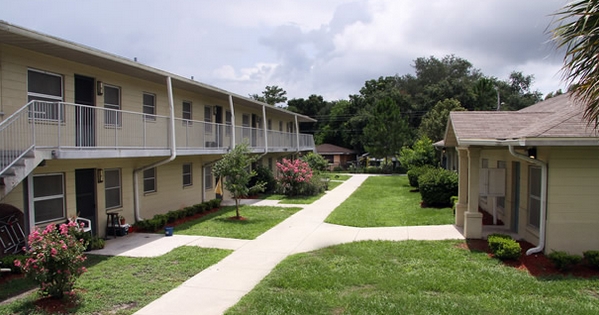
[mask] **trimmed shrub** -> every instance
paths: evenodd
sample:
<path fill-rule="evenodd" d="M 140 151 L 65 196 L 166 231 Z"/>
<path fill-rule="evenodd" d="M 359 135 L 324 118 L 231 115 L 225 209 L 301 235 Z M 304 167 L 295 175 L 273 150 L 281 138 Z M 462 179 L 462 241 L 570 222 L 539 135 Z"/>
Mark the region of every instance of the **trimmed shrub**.
<path fill-rule="evenodd" d="M 0 257 L 0 267 L 5 268 L 9 268 L 13 274 L 18 274 L 22 273 L 22 272 L 21 268 L 16 266 L 14 262 L 19 260 L 21 265 L 25 262 L 26 256 L 21 254 L 17 255 L 13 254 L 10 255 L 8 255 Z"/>
<path fill-rule="evenodd" d="M 487 240 L 489 247 L 492 253 L 495 253 L 500 247 L 503 243 L 503 241 L 507 239 L 512 240 L 511 236 L 505 234 L 495 233 L 493 234 L 488 235 Z"/>
<path fill-rule="evenodd" d="M 491 251 L 495 257 L 501 260 L 518 260 L 521 254 L 521 247 L 519 243 L 512 239 L 509 235 L 499 234 L 490 234 L 487 239 L 488 244 Z"/>
<path fill-rule="evenodd" d="M 458 191 L 458 176 L 455 172 L 439 168 L 432 169 L 418 177 L 418 187 L 424 203 L 429 206 L 451 206 L 451 197 L 457 195 Z"/>
<path fill-rule="evenodd" d="M 594 250 L 591 250 L 583 252 L 584 259 L 592 266 L 596 268 L 599 268 L 599 251 Z"/>
<path fill-rule="evenodd" d="M 519 243 L 514 240 L 510 239 L 506 239 L 500 247 L 494 254 L 498 259 L 503 260 L 518 260 L 521 254 L 521 247 Z"/>
<path fill-rule="evenodd" d="M 88 246 L 91 250 L 103 249 L 105 246 L 105 241 L 104 239 L 97 236 L 93 236 L 95 237 L 92 237 Z"/>
<path fill-rule="evenodd" d="M 344 170 L 344 168 L 340 166 L 336 166 L 333 168 L 333 172 L 343 172 Z"/>
<path fill-rule="evenodd" d="M 426 166 L 419 166 L 411 168 L 407 173 L 409 181 L 410 186 L 413 187 L 418 188 L 418 178 L 425 173 L 432 169 L 436 169 L 434 167 L 429 165 L 424 165 Z"/>
<path fill-rule="evenodd" d="M 170 223 L 174 223 L 178 218 L 178 213 L 175 211 L 173 210 L 166 213 L 167 222 Z"/>
<path fill-rule="evenodd" d="M 214 209 L 219 208 L 222 200 L 220 199 L 213 199 L 209 201 L 209 202 L 211 209 Z"/>
<path fill-rule="evenodd" d="M 249 181 L 248 188 L 258 186 L 258 183 L 265 183 L 264 192 L 269 193 L 273 191 L 276 187 L 276 181 L 272 172 L 269 168 L 263 166 L 259 166 L 254 168 L 255 174 Z M 251 195 L 254 192 L 250 192 Z"/>
<path fill-rule="evenodd" d="M 563 251 L 554 251 L 547 256 L 552 262 L 556 268 L 562 271 L 569 270 L 574 266 L 582 261 L 582 257 L 578 255 L 571 255 Z"/>

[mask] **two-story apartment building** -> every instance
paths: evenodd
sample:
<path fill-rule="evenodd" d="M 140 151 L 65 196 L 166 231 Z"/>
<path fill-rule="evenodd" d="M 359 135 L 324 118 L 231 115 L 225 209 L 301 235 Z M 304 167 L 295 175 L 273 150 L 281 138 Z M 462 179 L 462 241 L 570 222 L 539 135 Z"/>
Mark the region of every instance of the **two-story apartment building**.
<path fill-rule="evenodd" d="M 121 57 L 0 21 L 0 174 L 0 203 L 12 205 L 22 212 L 21 224 L 27 232 L 35 226 L 64 221 L 67 217 L 78 216 L 90 219 L 95 234 L 103 235 L 107 212 L 118 212 L 131 222 L 214 198 L 215 179 L 211 171 L 212 164 L 238 143 L 248 142 L 253 153 L 260 154 L 263 165 L 273 168 L 277 158 L 315 149 L 312 135 L 299 134 L 298 122 L 314 122 L 314 119 L 294 113 Z"/>

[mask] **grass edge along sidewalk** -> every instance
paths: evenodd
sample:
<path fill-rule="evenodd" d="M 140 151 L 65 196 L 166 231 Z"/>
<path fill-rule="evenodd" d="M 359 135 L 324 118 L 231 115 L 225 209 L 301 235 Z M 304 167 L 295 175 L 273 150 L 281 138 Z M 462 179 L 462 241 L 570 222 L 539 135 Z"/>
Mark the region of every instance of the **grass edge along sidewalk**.
<path fill-rule="evenodd" d="M 548 279 L 538 279 L 524 271 L 503 265 L 500 261 L 490 258 L 485 252 L 469 251 L 465 241 L 412 241 L 399 242 L 385 241 L 364 241 L 333 246 L 311 252 L 290 256 L 283 261 L 261 282 L 237 304 L 227 311 L 226 315 L 251 314 L 460 314 L 599 314 L 599 285 L 596 279 L 564 277 Z"/>
<path fill-rule="evenodd" d="M 409 185 L 407 176 L 370 176 L 356 191 L 328 216 L 325 222 L 334 224 L 358 227 L 379 227 L 402 226 L 435 225 L 454 224 L 453 212 L 451 208 L 420 208 L 421 197 L 418 192 L 410 192 L 414 188 Z"/>

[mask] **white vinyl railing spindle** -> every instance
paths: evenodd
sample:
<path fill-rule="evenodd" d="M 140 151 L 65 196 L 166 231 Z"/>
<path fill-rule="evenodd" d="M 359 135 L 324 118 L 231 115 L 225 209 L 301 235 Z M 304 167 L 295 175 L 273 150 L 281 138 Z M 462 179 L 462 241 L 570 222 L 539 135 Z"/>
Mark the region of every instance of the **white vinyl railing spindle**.
<path fill-rule="evenodd" d="M 165 150 L 169 148 L 169 117 L 100 107 L 58 102 L 32 101 L 0 123 L 0 172 L 4 172 L 32 148 L 54 150 L 148 150 L 152 149 Z M 268 135 L 265 139 L 263 129 L 193 120 L 185 120 L 177 118 L 175 126 L 177 148 L 183 150 L 224 150 L 247 141 L 253 149 L 264 149 L 267 145 L 271 149 L 281 151 L 286 149 L 295 150 L 297 141 L 294 133 L 267 130 Z M 313 135 L 302 134 L 299 138 L 301 149 L 314 149 Z M 234 137 L 236 143 L 231 143 Z"/>

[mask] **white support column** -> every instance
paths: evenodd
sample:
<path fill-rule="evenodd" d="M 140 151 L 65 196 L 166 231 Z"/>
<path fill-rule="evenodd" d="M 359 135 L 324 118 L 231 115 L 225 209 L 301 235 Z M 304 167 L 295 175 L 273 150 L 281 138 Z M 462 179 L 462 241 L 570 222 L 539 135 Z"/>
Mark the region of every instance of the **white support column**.
<path fill-rule="evenodd" d="M 296 131 L 297 151 L 298 153 L 300 150 L 300 140 L 299 129 L 299 125 L 297 115 L 295 115 L 295 127 Z"/>
<path fill-rule="evenodd" d="M 464 218 L 464 236 L 469 239 L 478 239 L 482 238 L 482 214 L 478 210 L 479 202 L 478 204 L 479 196 L 479 180 L 480 158 L 480 148 L 468 148 L 468 204 L 467 211 Z"/>
<path fill-rule="evenodd" d="M 464 216 L 468 206 L 468 152 L 466 148 L 458 148 L 457 151 L 459 159 L 459 179 L 458 198 L 458 202 L 455 208 L 455 225 L 460 227 L 464 227 Z"/>
<path fill-rule="evenodd" d="M 234 105 L 232 95 L 229 95 L 229 103 L 231 115 L 231 149 L 235 148 L 236 144 L 236 139 L 235 116 Z"/>

